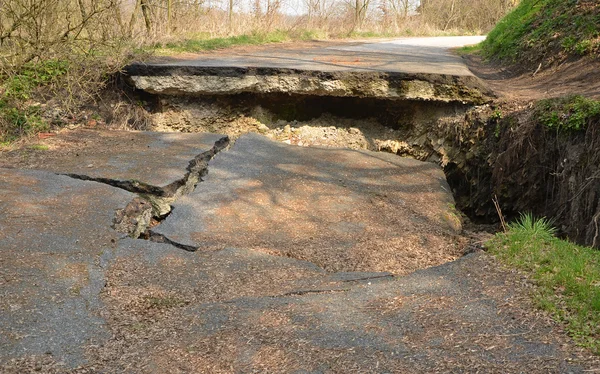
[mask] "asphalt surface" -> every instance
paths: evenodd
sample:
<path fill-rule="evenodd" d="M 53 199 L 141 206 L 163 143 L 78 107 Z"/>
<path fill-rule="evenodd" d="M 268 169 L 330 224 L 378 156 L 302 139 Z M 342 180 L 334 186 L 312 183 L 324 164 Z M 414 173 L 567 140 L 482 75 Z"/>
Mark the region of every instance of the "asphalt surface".
<path fill-rule="evenodd" d="M 421 267 L 437 265 L 460 257 L 460 244 L 456 238 L 461 229 L 460 220 L 452 209 L 454 201 L 441 168 L 436 165 L 384 153 L 338 149 L 290 146 L 257 134 L 246 134 L 239 138 L 229 151 L 217 155 L 204 182 L 194 191 L 173 204 L 173 212 L 155 231 L 178 243 L 206 250 L 239 247 L 310 261 L 330 271 L 387 271 L 404 275 Z"/>
<path fill-rule="evenodd" d="M 333 46 L 318 47 L 305 49 L 290 47 L 282 48 L 277 45 L 268 45 L 249 52 L 222 52 L 215 54 L 188 55 L 184 58 L 173 57 L 161 62 L 151 62 L 150 65 L 181 67 L 221 67 L 295 69 L 299 70 L 332 72 L 347 71 L 367 71 L 372 72 L 413 73 L 465 76 L 473 76 L 462 60 L 449 49 L 480 43 L 486 37 L 476 36 L 459 36 L 455 37 L 406 38 L 372 42 L 356 42 L 338 43 Z"/>
<path fill-rule="evenodd" d="M 140 196 L 104 183 L 77 179 L 50 171 L 0 167 L 0 373 L 118 373 L 283 373 L 390 372 L 583 373 L 597 368 L 595 359 L 583 356 L 563 332 L 544 315 L 536 314 L 521 290 L 526 282 L 517 274 L 502 270 L 491 257 L 481 252 L 454 260 L 461 226 L 450 217 L 452 199 L 440 169 L 435 165 L 390 155 L 341 149 L 306 148 L 276 143 L 258 135 L 242 136 L 230 149 L 222 150 L 209 164 L 208 174 L 194 191 L 176 200 L 172 214 L 151 229 L 201 247 L 195 252 L 185 251 L 173 245 L 126 237 L 111 228 L 116 212 Z M 180 154 L 203 153 L 210 144 L 209 136 L 178 134 L 180 146 L 169 146 L 170 134 L 148 133 L 136 138 L 140 150 L 160 143 L 160 162 L 147 155 L 129 160 L 128 171 L 155 164 L 148 180 L 170 173 L 171 168 L 187 170 Z M 81 149 L 82 161 L 110 171 L 111 159 L 101 149 L 119 150 L 110 146 L 131 142 L 130 137 L 114 137 L 102 132 L 84 132 L 80 137 L 101 150 Z M 43 150 L 51 160 L 55 150 Z M 407 276 L 393 276 L 418 269 Z"/>

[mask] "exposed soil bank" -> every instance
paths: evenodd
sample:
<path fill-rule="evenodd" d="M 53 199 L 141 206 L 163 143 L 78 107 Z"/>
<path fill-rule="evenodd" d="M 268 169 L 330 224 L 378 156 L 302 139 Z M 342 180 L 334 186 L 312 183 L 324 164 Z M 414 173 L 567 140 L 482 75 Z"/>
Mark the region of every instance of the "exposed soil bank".
<path fill-rule="evenodd" d="M 156 110 L 152 115 L 153 129 L 162 131 L 213 132 L 225 133 L 234 139 L 243 133 L 257 132 L 286 143 L 304 146 L 320 145 L 382 151 L 438 163 L 443 166 L 459 209 L 475 222 L 488 223 L 497 221 L 497 213 L 491 200 L 497 195 L 505 216 L 511 218 L 525 211 L 552 219 L 561 233 L 582 244 L 600 247 L 600 182 L 600 139 L 598 122 L 592 124 L 584 131 L 561 133 L 533 121 L 531 105 L 497 108 L 489 105 L 471 106 L 458 103 L 427 102 L 415 100 L 388 100 L 277 94 L 261 95 L 243 94 L 241 95 L 195 98 L 158 96 Z"/>
<path fill-rule="evenodd" d="M 491 170 L 489 185 L 493 193 L 497 195 L 504 209 L 514 212 L 531 212 L 535 215 L 549 217 L 563 235 L 579 243 L 600 249 L 600 118 L 596 118 L 583 130 L 563 130 L 551 129 L 536 121 L 532 108 L 519 108 L 493 126 L 488 126 L 488 148 Z M 472 174 L 465 176 L 467 180 L 475 178 Z"/>

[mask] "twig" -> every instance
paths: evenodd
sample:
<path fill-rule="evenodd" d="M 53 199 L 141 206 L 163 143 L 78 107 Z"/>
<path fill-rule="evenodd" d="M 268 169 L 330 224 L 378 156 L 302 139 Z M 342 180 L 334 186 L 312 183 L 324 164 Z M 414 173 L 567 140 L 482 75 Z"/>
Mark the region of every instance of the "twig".
<path fill-rule="evenodd" d="M 507 230 L 507 226 L 503 215 L 496 195 L 494 195 L 494 197 L 492 200 L 496 209 L 496 210 L 501 222 L 503 230 L 506 234 Z"/>
<path fill-rule="evenodd" d="M 534 73 L 533 73 L 532 77 L 536 77 L 534 76 L 538 73 L 542 66 L 542 63 L 540 63 L 538 67 Z"/>
<path fill-rule="evenodd" d="M 600 232 L 598 223 L 598 219 L 600 216 L 600 212 L 599 212 L 594 216 L 593 220 L 595 225 L 595 234 L 592 243 L 592 248 L 594 248 L 597 246 L 597 242 Z"/>

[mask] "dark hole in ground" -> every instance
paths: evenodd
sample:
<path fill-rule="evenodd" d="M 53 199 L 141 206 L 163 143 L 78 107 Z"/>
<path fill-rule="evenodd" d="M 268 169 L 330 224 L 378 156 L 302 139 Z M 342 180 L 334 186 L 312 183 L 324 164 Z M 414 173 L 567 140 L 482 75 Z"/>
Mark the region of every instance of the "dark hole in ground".
<path fill-rule="evenodd" d="M 278 93 L 264 94 L 241 93 L 236 95 L 192 97 L 183 97 L 163 96 L 158 101 L 154 95 L 143 94 L 143 100 L 154 110 L 163 111 L 165 102 L 169 103 L 174 100 L 189 105 L 199 103 L 226 108 L 234 112 L 247 113 L 253 108 L 258 106 L 267 110 L 280 120 L 289 121 L 305 121 L 317 118 L 325 114 L 330 114 L 338 117 L 352 119 L 361 119 L 374 118 L 383 125 L 395 129 L 399 129 L 412 125 L 411 120 L 415 119 L 421 121 L 427 120 L 432 121 L 442 116 L 450 116 L 465 112 L 471 106 L 456 102 L 440 102 L 416 100 L 400 100 L 354 97 L 340 97 L 305 95 Z"/>
<path fill-rule="evenodd" d="M 187 132 L 211 132 L 224 133 L 233 138 L 247 132 L 260 132 L 274 139 L 291 144 L 342 147 L 388 152 L 442 165 L 456 200 L 456 207 L 475 223 L 484 224 L 497 223 L 498 217 L 491 202 L 491 197 L 477 190 L 480 186 L 473 181 L 475 168 L 480 181 L 486 182 L 490 178 L 481 174 L 491 173 L 489 167 L 474 159 L 469 163 L 465 154 L 469 150 L 463 145 L 469 143 L 468 139 L 460 139 L 456 129 L 466 123 L 466 113 L 474 107 L 457 102 L 439 102 L 415 100 L 397 100 L 355 97 L 340 97 L 288 94 L 283 93 L 261 94 L 244 93 L 235 95 L 191 97 L 185 96 L 145 97 L 146 103 L 153 106 L 153 112 L 161 114 L 181 114 L 177 124 L 165 123 L 159 130 L 175 130 Z"/>

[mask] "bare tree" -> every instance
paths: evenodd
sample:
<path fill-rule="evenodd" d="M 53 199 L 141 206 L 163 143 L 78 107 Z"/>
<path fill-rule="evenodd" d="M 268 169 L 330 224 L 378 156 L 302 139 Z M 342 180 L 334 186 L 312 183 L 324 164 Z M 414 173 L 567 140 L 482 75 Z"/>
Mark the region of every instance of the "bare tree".
<path fill-rule="evenodd" d="M 368 11 L 371 0 L 349 0 L 347 3 L 353 15 L 353 22 L 352 31 L 359 31 L 361 30 Z"/>

